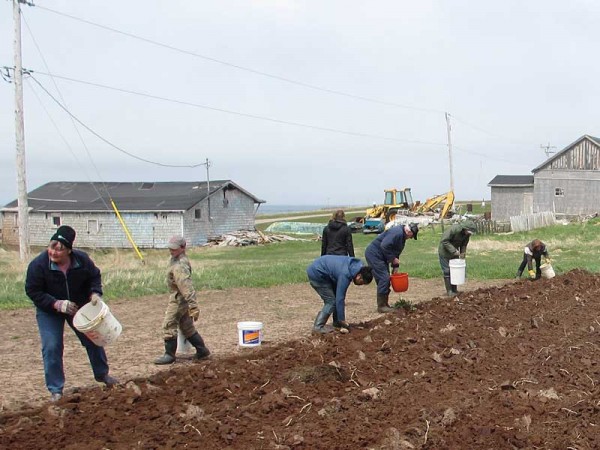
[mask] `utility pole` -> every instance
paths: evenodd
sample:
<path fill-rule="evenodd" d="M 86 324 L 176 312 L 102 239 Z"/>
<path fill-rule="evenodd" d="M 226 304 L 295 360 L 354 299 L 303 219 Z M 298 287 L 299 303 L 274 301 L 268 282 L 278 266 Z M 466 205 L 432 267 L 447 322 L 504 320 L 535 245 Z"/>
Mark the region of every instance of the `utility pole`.
<path fill-rule="evenodd" d="M 543 149 L 545 153 L 547 158 L 549 158 L 551 154 L 555 153 L 555 152 L 550 150 L 550 149 L 554 149 L 557 147 L 553 146 L 552 147 L 549 143 L 546 145 L 540 145 L 540 149 L 541 147 Z"/>
<path fill-rule="evenodd" d="M 206 159 L 205 165 L 206 167 L 207 189 L 207 202 L 208 218 L 209 222 L 212 221 L 210 203 L 210 180 L 209 171 L 210 163 L 207 157 Z"/>
<path fill-rule="evenodd" d="M 451 131 L 450 116 L 447 112 L 445 114 L 447 126 L 448 152 L 449 150 L 449 162 L 450 184 L 450 191 L 454 192 L 453 170 L 452 157 Z"/>
<path fill-rule="evenodd" d="M 14 36 L 14 58 L 15 68 L 14 72 L 15 92 L 15 119 L 16 141 L 16 154 L 18 202 L 18 221 L 19 239 L 20 259 L 23 263 L 28 260 L 30 251 L 29 246 L 29 235 L 28 204 L 26 180 L 26 168 L 24 130 L 23 103 L 23 77 L 21 53 L 21 25 L 20 0 L 13 0 Z"/>

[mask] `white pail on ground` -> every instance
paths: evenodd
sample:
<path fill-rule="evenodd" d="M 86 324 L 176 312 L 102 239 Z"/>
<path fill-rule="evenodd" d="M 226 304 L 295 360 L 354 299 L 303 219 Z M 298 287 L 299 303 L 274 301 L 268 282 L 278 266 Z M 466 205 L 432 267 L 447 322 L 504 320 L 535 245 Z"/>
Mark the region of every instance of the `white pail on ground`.
<path fill-rule="evenodd" d="M 463 259 L 449 259 L 450 275 L 450 281 L 452 285 L 461 285 L 465 283 L 466 261 Z"/>
<path fill-rule="evenodd" d="M 93 342 L 99 346 L 103 346 L 113 343 L 121 333 L 122 327 L 116 318 L 112 315 L 108 306 L 103 301 L 99 300 L 95 306 L 91 302 L 86 304 L 78 310 L 73 319 L 73 323 L 76 329 L 87 336 Z"/>
<path fill-rule="evenodd" d="M 555 277 L 555 273 L 552 266 L 548 263 L 547 263 L 540 265 L 541 275 L 544 278 L 551 278 Z"/>
<path fill-rule="evenodd" d="M 184 335 L 178 327 L 177 348 L 177 353 L 185 354 L 190 353 L 195 350 L 194 346 L 186 339 Z"/>
<path fill-rule="evenodd" d="M 237 322 L 239 345 L 245 347 L 251 347 L 260 345 L 262 340 L 262 333 L 263 323 L 261 322 L 250 321 L 246 322 Z"/>

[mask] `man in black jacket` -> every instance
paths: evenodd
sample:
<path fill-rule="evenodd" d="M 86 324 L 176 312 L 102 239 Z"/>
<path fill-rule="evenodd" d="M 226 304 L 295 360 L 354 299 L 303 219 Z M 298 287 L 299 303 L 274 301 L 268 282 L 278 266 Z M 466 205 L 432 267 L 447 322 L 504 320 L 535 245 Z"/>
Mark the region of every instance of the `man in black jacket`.
<path fill-rule="evenodd" d="M 102 294 L 101 273 L 89 256 L 83 252 L 72 248 L 76 233 L 74 229 L 68 226 L 61 226 L 51 238 L 48 248 L 29 263 L 25 284 L 25 291 L 36 307 L 36 317 L 41 340 L 46 385 L 51 394 L 51 401 L 57 401 L 62 397 L 65 380 L 63 368 L 63 338 L 65 321 L 73 329 L 87 353 L 96 380 L 112 386 L 119 382 L 109 374 L 109 369 L 105 352 L 103 347 L 98 346 L 73 326 L 73 317 L 78 309 L 90 301 L 95 304 Z"/>
<path fill-rule="evenodd" d="M 345 214 L 343 210 L 337 210 L 333 215 L 327 226 L 324 227 L 322 235 L 322 243 L 321 256 L 328 255 L 337 255 L 354 257 L 355 256 L 351 232 L 348 226 L 345 218 Z"/>

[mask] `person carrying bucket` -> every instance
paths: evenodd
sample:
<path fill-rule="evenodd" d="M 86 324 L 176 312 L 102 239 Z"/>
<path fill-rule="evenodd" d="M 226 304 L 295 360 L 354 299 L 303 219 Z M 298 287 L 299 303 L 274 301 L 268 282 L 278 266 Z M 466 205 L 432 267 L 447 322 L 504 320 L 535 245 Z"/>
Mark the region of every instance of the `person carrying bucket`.
<path fill-rule="evenodd" d="M 181 236 L 172 236 L 168 242 L 168 246 L 171 256 L 167 272 L 167 282 L 170 292 L 169 299 L 162 328 L 164 341 L 165 351 L 164 355 L 153 362 L 158 365 L 173 364 L 176 359 L 178 327 L 186 338 L 196 349 L 196 359 L 202 359 L 208 357 L 210 352 L 194 325 L 201 314 L 197 304 L 196 293 L 192 281 L 192 270 L 189 260 L 186 255 L 186 239 Z"/>
<path fill-rule="evenodd" d="M 313 328 L 313 332 L 323 334 L 342 329 L 349 330 L 349 326 L 345 318 L 345 299 L 347 290 L 352 282 L 356 285 L 367 285 L 373 280 L 371 268 L 363 265 L 360 259 L 352 257 L 337 255 L 326 255 L 318 258 L 307 268 L 307 273 L 311 287 L 318 293 L 325 304 L 316 317 Z M 328 318 L 333 314 L 333 327 L 327 325 Z"/>
<path fill-rule="evenodd" d="M 417 240 L 417 235 L 419 231 L 418 224 L 412 223 L 408 225 L 401 225 L 395 226 L 385 231 L 381 234 L 369 244 L 365 251 L 365 256 L 368 263 L 373 269 L 373 274 L 377 284 L 377 311 L 380 313 L 386 313 L 393 312 L 395 309 L 389 306 L 390 282 L 390 264 L 392 269 L 392 273 L 397 273 L 399 269 L 399 257 L 405 246 L 406 240 L 412 238 Z"/>
<path fill-rule="evenodd" d="M 471 235 L 476 232 L 476 227 L 474 222 L 469 220 L 460 223 L 454 224 L 443 233 L 438 249 L 439 260 L 443 275 L 446 292 L 449 297 L 455 297 L 458 293 L 457 285 L 451 284 L 450 271 L 450 260 L 458 258 L 465 260 L 467 248 Z"/>
<path fill-rule="evenodd" d="M 76 232 L 69 226 L 63 225 L 58 228 L 51 238 L 47 249 L 34 258 L 28 266 L 25 284 L 25 291 L 36 307 L 36 318 L 41 339 L 46 386 L 51 394 L 51 401 L 57 401 L 62 397 L 65 381 L 63 366 L 63 343 L 65 322 L 71 327 L 86 350 L 96 380 L 110 386 L 119 382 L 109 374 L 109 368 L 104 348 L 95 344 L 86 336 L 76 329 L 73 323 L 73 317 L 80 308 L 89 302 L 96 304 L 102 295 L 101 273 L 89 256 L 82 251 L 73 249 Z"/>
<path fill-rule="evenodd" d="M 526 266 L 527 266 L 530 279 L 535 280 L 539 279 L 541 276 L 541 258 L 543 255 L 545 259 L 545 263 L 550 263 L 549 255 L 545 244 L 540 239 L 535 239 L 527 244 L 524 249 L 523 258 L 516 274 L 516 278 L 521 278 L 523 272 Z M 536 271 L 533 270 L 533 260 L 535 260 L 536 266 Z"/>

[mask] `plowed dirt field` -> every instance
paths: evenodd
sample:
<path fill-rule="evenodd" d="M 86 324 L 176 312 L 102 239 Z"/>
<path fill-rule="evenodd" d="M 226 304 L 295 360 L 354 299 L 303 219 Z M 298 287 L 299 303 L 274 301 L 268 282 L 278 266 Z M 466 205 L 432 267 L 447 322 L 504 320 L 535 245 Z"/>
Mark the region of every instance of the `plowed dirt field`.
<path fill-rule="evenodd" d="M 508 282 L 504 285 L 466 292 L 452 300 L 440 297 L 418 304 L 413 311 L 402 310 L 354 325 L 349 334 L 309 335 L 197 363 L 181 364 L 146 377 L 132 377 L 113 389 L 89 387 L 75 389 L 57 403 L 7 411 L 0 415 L 0 447 L 15 449 L 61 448 L 66 449 L 153 449 L 176 448 L 215 449 L 575 449 L 600 449 L 600 275 L 574 270 L 550 280 Z M 318 309 L 318 298 L 314 298 L 314 314 Z"/>

